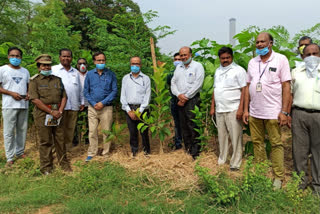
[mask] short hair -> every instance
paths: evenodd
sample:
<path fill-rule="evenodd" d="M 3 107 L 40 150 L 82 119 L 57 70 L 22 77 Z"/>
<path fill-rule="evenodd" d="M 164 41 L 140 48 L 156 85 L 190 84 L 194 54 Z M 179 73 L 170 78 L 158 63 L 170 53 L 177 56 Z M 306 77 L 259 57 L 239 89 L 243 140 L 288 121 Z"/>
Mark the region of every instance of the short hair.
<path fill-rule="evenodd" d="M 305 45 L 304 49 L 303 47 L 303 55 L 305 55 L 306 50 L 308 46 L 315 45 L 319 48 L 319 52 L 320 50 L 320 49 L 319 45 L 315 43 L 312 43 L 310 44 Z"/>
<path fill-rule="evenodd" d="M 131 64 L 131 59 L 135 58 L 139 58 L 140 62 L 141 65 L 141 58 L 138 56 L 134 56 L 130 58 L 130 62 Z"/>
<path fill-rule="evenodd" d="M 67 51 L 70 52 L 72 58 L 73 55 L 71 50 L 67 48 L 62 48 L 64 49 L 60 49 L 59 52 L 59 56 L 61 56 L 63 51 Z"/>
<path fill-rule="evenodd" d="M 230 54 L 233 58 L 233 50 L 229 47 L 223 46 L 223 47 L 219 49 L 218 54 L 219 58 L 222 54 L 226 53 Z"/>
<path fill-rule="evenodd" d="M 16 50 L 20 52 L 21 58 L 23 54 L 22 50 L 17 47 L 10 47 L 8 50 L 8 56 L 12 50 Z"/>
<path fill-rule="evenodd" d="M 174 57 L 179 56 L 179 53 L 178 52 L 174 54 Z"/>
<path fill-rule="evenodd" d="M 92 58 L 95 62 L 95 57 L 99 55 L 103 55 L 106 60 L 106 56 L 103 52 L 99 51 L 97 52 L 95 52 L 92 57 Z"/>
<path fill-rule="evenodd" d="M 300 38 L 298 43 L 299 45 L 301 41 L 307 40 L 311 41 L 310 42 L 311 45 L 313 43 L 312 38 L 311 38 L 308 36 L 304 36 Z"/>
<path fill-rule="evenodd" d="M 80 60 L 84 60 L 86 64 L 88 64 L 86 59 L 84 58 L 80 58 L 77 60 L 77 64 Z"/>

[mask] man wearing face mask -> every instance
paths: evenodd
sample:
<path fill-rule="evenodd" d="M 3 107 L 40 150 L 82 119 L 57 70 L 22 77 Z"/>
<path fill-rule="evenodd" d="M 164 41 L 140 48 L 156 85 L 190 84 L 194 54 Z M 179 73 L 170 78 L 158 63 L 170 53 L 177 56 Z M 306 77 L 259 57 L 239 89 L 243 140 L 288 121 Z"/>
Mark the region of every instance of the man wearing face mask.
<path fill-rule="evenodd" d="M 306 174 L 302 177 L 302 182 L 300 186 L 304 190 L 308 184 L 308 166 L 309 154 L 312 153 L 311 164 L 312 186 L 315 193 L 319 195 L 320 193 L 320 131 L 319 133 L 320 127 L 320 50 L 318 44 L 309 44 L 304 49 L 302 58 L 304 59 L 305 65 L 297 68 L 292 71 L 292 85 L 291 83 L 293 100 L 292 113 L 292 132 L 293 156 L 294 168 L 299 175 L 302 171 Z M 291 109 L 289 106 L 289 112 Z"/>
<path fill-rule="evenodd" d="M 230 170 L 234 171 L 239 170 L 242 160 L 242 117 L 243 111 L 244 89 L 246 85 L 246 71 L 240 66 L 233 62 L 233 52 L 231 48 L 227 47 L 222 47 L 218 52 L 221 66 L 216 70 L 214 80 L 214 90 L 212 97 L 210 115 L 214 115 L 216 112 L 216 117 L 218 133 L 220 153 L 218 161 L 218 165 L 226 163 L 229 145 L 228 144 L 230 135 L 233 153 L 230 162 Z"/>
<path fill-rule="evenodd" d="M 84 94 L 89 103 L 88 111 L 89 129 L 89 142 L 88 155 L 86 161 L 91 161 L 94 156 L 97 155 L 98 149 L 98 125 L 100 124 L 102 130 L 110 130 L 112 125 L 113 119 L 112 113 L 113 111 L 113 107 L 112 103 L 115 98 L 117 94 L 117 81 L 115 73 L 105 67 L 106 59 L 106 55 L 102 52 L 97 52 L 92 56 L 96 68 L 88 72 L 85 79 L 84 90 Z M 105 142 L 107 136 L 103 133 L 103 138 L 104 146 L 102 155 L 108 155 L 110 151 L 111 142 Z"/>
<path fill-rule="evenodd" d="M 88 108 L 89 104 L 86 98 L 84 97 L 83 96 L 84 102 L 84 109 L 79 111 L 85 113 L 79 113 L 82 114 L 78 116 L 77 122 L 77 126 L 81 126 L 83 125 L 78 125 L 78 121 L 82 121 L 86 120 L 86 128 L 87 130 L 83 136 L 85 140 L 85 144 L 89 144 L 88 135 L 89 131 L 88 122 Z M 81 87 L 84 88 L 84 83 L 87 73 L 87 60 L 84 58 L 79 58 L 77 62 L 77 68 L 79 72 Z M 75 129 L 75 133 L 73 141 L 73 145 L 75 146 L 78 145 L 78 135 L 81 128 L 82 127 L 76 127 Z"/>
<path fill-rule="evenodd" d="M 182 135 L 181 131 L 180 122 L 177 104 L 178 102 L 178 98 L 174 95 L 172 93 L 170 88 L 171 84 L 171 81 L 173 76 L 174 70 L 167 75 L 167 84 L 168 84 L 171 96 L 170 105 L 172 117 L 173 117 L 175 126 L 175 149 L 177 150 L 182 148 Z M 181 65 L 181 59 L 179 53 L 175 53 L 174 56 L 174 60 L 173 65 L 174 63 L 175 69 L 180 63 Z"/>
<path fill-rule="evenodd" d="M 42 54 L 35 59 L 39 73 L 33 76 L 31 79 L 29 87 L 30 99 L 35 106 L 33 112 L 35 124 L 37 128 L 40 141 L 39 149 L 40 157 L 40 170 L 43 174 L 47 175 L 51 173 L 53 169 L 53 154 L 52 150 L 54 146 L 58 162 L 64 171 L 72 171 L 71 167 L 66 155 L 66 146 L 64 140 L 64 129 L 62 125 L 63 121 L 68 118 L 62 118 L 63 111 L 67 101 L 67 97 L 62 80 L 58 77 L 52 75 L 51 66 L 52 63 L 51 56 L 47 54 Z M 56 121 L 60 120 L 60 124 L 49 124 L 47 118 L 51 116 Z"/>
<path fill-rule="evenodd" d="M 2 105 L 3 127 L 3 132 L 5 152 L 7 160 L 6 166 L 10 167 L 14 161 L 14 157 L 19 158 L 24 158 L 25 156 L 24 151 L 27 131 L 28 121 L 28 86 L 30 75 L 28 70 L 20 66 L 23 52 L 19 48 L 15 47 L 8 48 L 8 54 L 9 64 L 0 67 L 0 92 L 2 95 Z"/>
<path fill-rule="evenodd" d="M 304 36 L 300 38 L 298 44 L 298 48 L 297 48 L 299 55 L 296 57 L 301 58 L 303 58 L 303 49 L 304 49 L 306 45 L 308 45 L 312 43 L 312 39 L 311 38 L 307 36 Z M 295 61 L 295 67 L 299 67 L 304 65 L 304 61 Z"/>
<path fill-rule="evenodd" d="M 177 103 L 179 111 L 180 123 L 181 126 L 183 139 L 185 146 L 186 151 L 195 159 L 199 156 L 200 148 L 200 141 L 198 140 L 199 134 L 195 131 L 196 125 L 192 120 L 195 118 L 195 114 L 191 112 L 195 107 L 200 105 L 200 91 L 203 83 L 204 77 L 204 69 L 201 63 L 196 62 L 192 58 L 192 51 L 190 47 L 182 47 L 179 52 L 182 63 L 177 66 L 171 81 L 171 90 L 174 95 L 178 97 L 178 101 Z"/>
<path fill-rule="evenodd" d="M 151 93 L 151 89 L 150 78 L 146 75 L 141 72 L 141 61 L 140 57 L 132 57 L 130 60 L 131 72 L 125 75 L 122 80 L 121 93 L 120 101 L 122 105 L 122 109 L 126 112 L 126 116 L 128 127 L 130 134 L 130 144 L 132 152 L 134 158 L 138 152 L 138 132 L 137 125 L 141 122 L 136 115 L 135 112 L 139 107 L 139 112 L 142 114 L 146 112 L 148 113 L 147 109 L 150 101 Z M 141 133 L 142 141 L 144 153 L 146 155 L 150 154 L 150 145 L 149 141 L 148 128 Z"/>
<path fill-rule="evenodd" d="M 72 58 L 72 51 L 69 49 L 60 49 L 59 52 L 59 56 L 60 64 L 58 65 L 52 66 L 52 74 L 56 76 L 61 78 L 65 88 L 68 97 L 67 102 L 65 108 L 63 112 L 63 117 L 66 118 L 63 122 L 63 126 L 65 131 L 64 136 L 65 134 L 65 143 L 68 151 L 70 151 L 72 146 L 76 124 L 77 123 L 78 111 L 84 109 L 83 89 L 81 86 L 79 74 L 77 70 L 71 66 Z"/>
<path fill-rule="evenodd" d="M 271 153 L 270 155 L 275 178 L 273 184 L 275 189 L 281 188 L 284 175 L 284 152 L 283 143 L 281 140 L 280 126 L 287 125 L 288 107 L 290 96 L 290 81 L 291 79 L 289 63 L 285 56 L 275 52 L 272 50 L 273 38 L 271 34 L 263 32 L 256 37 L 256 52 L 258 56 L 250 60 L 248 65 L 247 80 L 248 85 L 245 90 L 245 96 L 243 120 L 245 124 L 249 124 L 254 150 L 254 157 L 257 162 L 261 162 L 266 160 L 265 142 L 265 131 L 267 131 L 271 145 Z M 249 103 L 250 105 L 250 117 L 249 114 Z"/>

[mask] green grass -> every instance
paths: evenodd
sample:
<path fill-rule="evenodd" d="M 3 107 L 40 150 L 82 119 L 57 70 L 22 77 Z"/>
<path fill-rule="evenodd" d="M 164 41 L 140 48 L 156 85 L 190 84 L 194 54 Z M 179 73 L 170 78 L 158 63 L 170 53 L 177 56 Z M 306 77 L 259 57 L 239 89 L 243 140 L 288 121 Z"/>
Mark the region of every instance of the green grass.
<path fill-rule="evenodd" d="M 238 195 L 238 199 L 233 200 L 229 203 L 218 203 L 215 197 L 214 190 L 210 192 L 202 182 L 198 191 L 176 190 L 170 189 L 169 183 L 161 181 L 142 173 L 133 173 L 116 164 L 108 162 L 103 163 L 93 162 L 89 164 L 76 163 L 75 172 L 69 175 L 65 175 L 57 168 L 53 174 L 46 176 L 41 175 L 37 168 L 38 164 L 29 158 L 17 161 L 14 167 L 8 170 L 0 168 L 0 213 L 34 213 L 40 208 L 48 206 L 55 213 L 178 213 L 299 213 L 319 213 L 319 201 L 309 193 L 298 203 L 290 199 L 287 192 L 283 190 L 275 191 L 268 189 L 269 185 L 259 182 L 255 188 L 250 188 L 246 191 L 242 190 Z M 217 179 L 222 185 L 230 185 L 230 178 L 223 177 L 223 179 Z M 225 186 L 222 188 L 227 192 L 233 189 Z M 237 179 L 232 185 L 241 185 Z M 3 159 L 0 159 L 0 166 L 3 167 Z"/>

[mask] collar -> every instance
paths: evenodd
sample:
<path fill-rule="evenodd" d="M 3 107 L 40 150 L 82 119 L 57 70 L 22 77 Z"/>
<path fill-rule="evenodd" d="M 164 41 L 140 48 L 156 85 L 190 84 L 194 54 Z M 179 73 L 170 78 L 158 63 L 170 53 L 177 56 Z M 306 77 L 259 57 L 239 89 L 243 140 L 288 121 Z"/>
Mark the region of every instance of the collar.
<path fill-rule="evenodd" d="M 107 68 L 104 68 L 101 75 L 105 74 L 109 71 L 108 70 Z M 98 75 L 98 72 L 96 68 L 93 69 L 94 73 L 97 73 Z"/>
<path fill-rule="evenodd" d="M 53 75 L 52 74 L 48 76 L 42 75 L 44 74 L 39 73 L 41 79 L 43 79 L 47 78 L 52 79 Z"/>
<path fill-rule="evenodd" d="M 62 64 L 60 64 L 62 63 L 58 64 L 59 68 L 59 70 L 63 70 L 63 69 L 68 72 L 74 72 L 75 69 L 71 66 L 69 70 L 68 71 L 64 68 Z"/>
<path fill-rule="evenodd" d="M 140 77 L 144 77 L 142 76 L 144 75 L 141 70 L 136 78 Z M 132 72 L 129 73 L 130 77 L 134 77 L 133 76 Z"/>
<path fill-rule="evenodd" d="M 179 65 L 177 65 L 185 69 L 188 68 L 192 67 L 194 63 L 194 62 L 193 58 L 190 63 L 187 67 L 182 63 Z"/>

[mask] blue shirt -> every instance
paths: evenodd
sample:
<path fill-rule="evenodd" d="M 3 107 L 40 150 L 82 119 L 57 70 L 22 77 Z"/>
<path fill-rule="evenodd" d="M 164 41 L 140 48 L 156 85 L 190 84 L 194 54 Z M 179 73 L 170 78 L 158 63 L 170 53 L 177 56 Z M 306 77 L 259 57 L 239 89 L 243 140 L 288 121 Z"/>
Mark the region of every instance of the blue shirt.
<path fill-rule="evenodd" d="M 84 95 L 87 100 L 88 100 L 89 104 L 93 106 L 97 103 L 100 102 L 104 105 L 111 105 L 111 103 L 115 98 L 117 94 L 117 82 L 116 75 L 112 71 L 105 68 L 101 75 L 99 75 L 98 71 L 95 69 L 89 71 L 85 79 L 84 90 Z"/>

